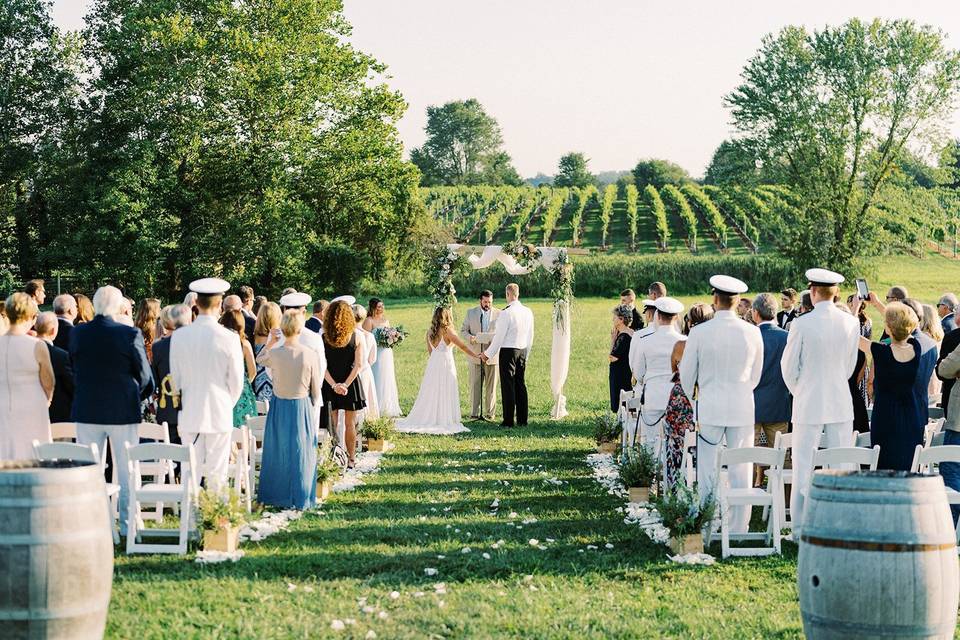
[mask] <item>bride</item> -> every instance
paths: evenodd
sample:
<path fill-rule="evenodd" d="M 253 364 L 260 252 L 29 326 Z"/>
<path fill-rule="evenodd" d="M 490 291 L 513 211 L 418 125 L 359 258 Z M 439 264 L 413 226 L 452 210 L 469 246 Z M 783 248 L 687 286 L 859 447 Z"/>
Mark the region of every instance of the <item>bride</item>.
<path fill-rule="evenodd" d="M 405 419 L 397 421 L 397 430 L 406 433 L 451 434 L 470 431 L 462 425 L 458 382 L 453 353 L 453 345 L 470 356 L 474 355 L 453 330 L 452 314 L 449 308 L 437 308 L 434 312 L 430 328 L 426 337 L 429 355 L 423 379 L 414 405 Z"/>
<path fill-rule="evenodd" d="M 376 394 L 379 404 L 380 414 L 387 417 L 397 417 L 402 415 L 399 400 L 394 368 L 394 356 L 392 348 L 381 346 L 377 344 L 376 360 L 372 366 L 372 370 L 375 383 Z M 377 329 L 391 326 L 385 315 L 384 302 L 380 299 L 373 296 L 369 301 L 367 316 L 362 328 L 374 335 Z"/>

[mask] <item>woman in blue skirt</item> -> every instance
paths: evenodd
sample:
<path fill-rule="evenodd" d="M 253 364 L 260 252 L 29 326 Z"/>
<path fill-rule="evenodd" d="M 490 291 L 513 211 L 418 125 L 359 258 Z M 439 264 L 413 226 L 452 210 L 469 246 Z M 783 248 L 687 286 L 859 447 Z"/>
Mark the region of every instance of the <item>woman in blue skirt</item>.
<path fill-rule="evenodd" d="M 283 337 L 283 345 L 277 346 L 279 339 L 273 334 L 256 359 L 259 363 L 270 367 L 273 379 L 273 398 L 270 405 L 265 428 L 258 500 L 265 505 L 302 510 L 316 505 L 317 434 L 313 418 L 313 404 L 320 401 L 321 377 L 317 353 L 299 343 L 299 336 L 304 324 L 303 312 L 291 310 L 284 314 L 280 326 Z"/>

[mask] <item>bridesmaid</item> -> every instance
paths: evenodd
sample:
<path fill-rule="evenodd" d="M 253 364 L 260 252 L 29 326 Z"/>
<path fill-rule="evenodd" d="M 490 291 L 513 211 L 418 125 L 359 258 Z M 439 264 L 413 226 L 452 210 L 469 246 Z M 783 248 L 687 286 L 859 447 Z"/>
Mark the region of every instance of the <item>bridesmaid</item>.
<path fill-rule="evenodd" d="M 367 403 L 367 405 L 362 414 L 361 420 L 377 420 L 380 416 L 380 412 L 372 366 L 376 363 L 377 355 L 376 340 L 373 333 L 363 329 L 367 315 L 366 310 L 362 305 L 354 304 L 352 308 L 356 325 L 356 335 L 362 340 L 364 353 L 363 367 L 361 369 L 359 377 Z"/>
<path fill-rule="evenodd" d="M 314 426 L 313 403 L 320 401 L 321 373 L 316 352 L 300 344 L 299 337 L 304 325 L 303 314 L 289 310 L 282 318 L 280 326 L 284 343 L 274 350 L 279 339 L 272 332 L 268 341 L 257 357 L 259 363 L 270 367 L 273 377 L 273 398 L 268 412 L 264 434 L 262 462 L 258 500 L 265 505 L 302 510 L 315 506 L 316 500 L 317 432 Z"/>
<path fill-rule="evenodd" d="M 352 309 L 347 302 L 340 300 L 332 303 L 327 309 L 324 317 L 322 333 L 327 364 L 322 388 L 323 400 L 330 411 L 329 416 L 330 424 L 338 425 L 341 411 L 343 414 L 345 429 L 343 440 L 349 457 L 348 468 L 354 468 L 356 445 L 356 421 L 357 413 L 366 407 L 366 401 L 359 378 L 359 373 L 363 366 L 365 354 L 361 342 L 356 334 L 356 323 Z"/>
<path fill-rule="evenodd" d="M 399 398 L 395 374 L 393 348 L 383 347 L 378 343 L 376 347 L 376 360 L 372 365 L 372 371 L 374 379 L 380 414 L 387 417 L 397 417 L 403 415 L 399 403 Z M 375 296 L 369 300 L 366 319 L 362 327 L 376 336 L 376 330 L 391 326 L 385 314 L 384 302 Z"/>

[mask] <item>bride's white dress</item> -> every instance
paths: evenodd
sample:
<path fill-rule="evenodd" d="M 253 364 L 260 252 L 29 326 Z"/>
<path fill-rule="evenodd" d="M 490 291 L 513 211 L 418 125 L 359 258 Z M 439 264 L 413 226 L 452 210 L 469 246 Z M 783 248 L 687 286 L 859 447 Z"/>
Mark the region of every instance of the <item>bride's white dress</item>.
<path fill-rule="evenodd" d="M 402 415 L 399 399 L 394 367 L 394 358 L 393 349 L 377 346 L 377 360 L 372 366 L 372 370 L 375 381 L 376 394 L 379 402 L 381 416 L 392 417 L 398 417 Z"/>
<path fill-rule="evenodd" d="M 429 356 L 416 401 L 406 418 L 397 421 L 397 430 L 402 432 L 444 435 L 470 431 L 462 424 L 457 373 L 451 345 L 442 340 Z"/>

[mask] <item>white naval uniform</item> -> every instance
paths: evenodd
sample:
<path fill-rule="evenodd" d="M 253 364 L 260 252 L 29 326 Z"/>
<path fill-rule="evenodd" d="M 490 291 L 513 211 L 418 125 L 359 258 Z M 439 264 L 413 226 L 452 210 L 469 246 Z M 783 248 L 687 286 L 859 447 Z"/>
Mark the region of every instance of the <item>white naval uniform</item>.
<path fill-rule="evenodd" d="M 628 354 L 628 362 L 635 382 L 634 393 L 635 398 L 639 399 L 641 389 L 643 385 L 643 376 L 639 374 L 640 361 L 639 363 L 641 342 L 654 334 L 658 326 L 655 319 L 642 329 L 635 331 L 632 337 Z M 638 424 L 636 420 L 626 419 L 623 424 L 621 442 L 622 446 L 632 446 L 638 436 L 637 431 Z"/>
<path fill-rule="evenodd" d="M 761 379 L 763 360 L 763 344 L 761 334 L 757 327 L 744 321 L 728 309 L 715 312 L 714 318 L 693 328 L 690 333 L 679 368 L 681 384 L 686 396 L 692 399 L 697 388 L 696 416 L 699 426 L 697 457 L 697 481 L 702 500 L 713 493 L 716 487 L 718 448 L 725 438 L 728 449 L 753 446 L 754 406 L 753 391 Z M 731 466 L 728 475 L 730 489 L 750 488 L 752 479 L 752 464 Z M 747 532 L 750 515 L 750 507 L 735 507 L 730 510 L 729 524 L 731 533 Z"/>
<path fill-rule="evenodd" d="M 208 488 L 217 488 L 226 482 L 233 425 L 233 409 L 242 392 L 244 376 L 244 360 L 239 336 L 234 332 L 218 324 L 216 317 L 202 314 L 191 324 L 174 331 L 170 339 L 170 371 L 173 387 L 182 394 L 178 428 L 184 444 L 193 444 L 198 467 L 197 476 L 206 478 Z"/>
<path fill-rule="evenodd" d="M 675 344 L 686 339 L 672 324 L 658 326 L 656 331 L 641 340 L 637 340 L 636 360 L 631 362 L 633 374 L 638 382 L 635 388 L 635 397 L 643 397 L 639 426 L 641 433 L 641 441 L 657 455 L 661 462 L 665 462 L 665 451 L 663 447 L 663 419 L 673 386 L 672 355 Z"/>
<path fill-rule="evenodd" d="M 819 444 L 824 447 L 850 446 L 852 442 L 854 413 L 848 382 L 856 367 L 859 344 L 859 323 L 855 317 L 838 309 L 829 301 L 818 302 L 812 311 L 793 320 L 781 362 L 783 380 L 793 396 L 792 416 L 793 428 L 792 458 L 793 484 L 790 503 L 791 517 L 795 532 L 802 527 L 804 498 L 809 488 L 813 469 L 812 459 L 822 432 L 824 438 Z"/>

